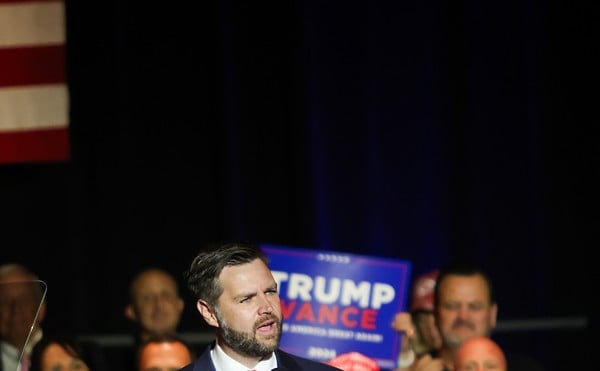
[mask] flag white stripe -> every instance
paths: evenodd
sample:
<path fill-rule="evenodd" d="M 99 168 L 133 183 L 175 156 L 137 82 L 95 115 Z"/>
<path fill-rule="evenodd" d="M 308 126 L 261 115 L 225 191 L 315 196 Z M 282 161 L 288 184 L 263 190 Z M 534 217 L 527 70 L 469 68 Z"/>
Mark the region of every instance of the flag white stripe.
<path fill-rule="evenodd" d="M 66 84 L 56 84 L 54 85 L 37 85 L 25 87 L 13 87 L 0 89 L 0 132 L 68 127 L 68 92 Z"/>
<path fill-rule="evenodd" d="M 22 3 L 0 4 L 0 47 L 15 47 L 35 45 L 61 44 L 65 43 L 64 3 L 60 1 L 58 2 Z"/>

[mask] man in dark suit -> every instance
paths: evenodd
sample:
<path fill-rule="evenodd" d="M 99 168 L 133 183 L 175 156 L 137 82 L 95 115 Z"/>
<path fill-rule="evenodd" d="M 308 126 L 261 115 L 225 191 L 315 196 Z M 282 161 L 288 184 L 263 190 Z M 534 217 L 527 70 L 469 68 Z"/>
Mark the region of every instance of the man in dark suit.
<path fill-rule="evenodd" d="M 216 328 L 216 339 L 196 360 L 181 369 L 183 371 L 245 371 L 251 370 L 322 371 L 333 371 L 339 369 L 326 364 L 293 355 L 278 349 L 282 332 L 282 313 L 277 284 L 267 264 L 267 259 L 258 246 L 232 243 L 223 245 L 207 247 L 196 256 L 186 274 L 188 287 L 196 299 L 196 308 L 208 325 Z"/>

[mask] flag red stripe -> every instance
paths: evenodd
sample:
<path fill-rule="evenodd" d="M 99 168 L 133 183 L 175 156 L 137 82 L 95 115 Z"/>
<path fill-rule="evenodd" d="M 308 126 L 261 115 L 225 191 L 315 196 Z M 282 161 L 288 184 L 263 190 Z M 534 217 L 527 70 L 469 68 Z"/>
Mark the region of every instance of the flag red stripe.
<path fill-rule="evenodd" d="M 61 2 L 64 0 L 0 0 L 0 4 L 5 3 L 22 3 L 41 2 Z"/>
<path fill-rule="evenodd" d="M 3 102 L 3 107 L 12 109 L 0 116 L 4 129 L 0 133 L 0 164 L 15 163 L 64 161 L 69 160 L 70 154 L 68 122 L 63 122 L 64 126 L 40 129 L 23 130 L 18 128 L 27 127 L 43 127 L 50 123 L 56 125 L 65 119 L 63 115 L 45 107 L 52 102 L 60 102 L 65 89 L 56 89 L 57 86 L 66 86 L 66 46 L 54 16 L 60 17 L 62 24 L 64 13 L 64 0 L 58 0 L 0 0 L 0 11 L 4 11 L 3 16 L 23 17 L 22 23 L 15 23 L 6 36 L 0 48 L 0 91 L 7 100 Z M 21 118 L 23 104 L 31 104 L 30 113 Z M 17 22 L 14 18 L 5 18 L 10 22 Z M 60 95 L 47 96 L 53 92 Z M 49 107 L 62 110 L 63 108 Z"/>
<path fill-rule="evenodd" d="M 22 85 L 63 83 L 66 81 L 65 62 L 65 45 L 56 45 L 54 46 L 42 46 L 0 49 L 0 60 L 2 64 L 3 71 L 0 75 L 0 86 L 13 86 Z"/>
<path fill-rule="evenodd" d="M 0 163 L 35 162 L 58 161 L 69 160 L 69 138 L 68 127 L 58 129 L 9 132 L 0 132 Z"/>

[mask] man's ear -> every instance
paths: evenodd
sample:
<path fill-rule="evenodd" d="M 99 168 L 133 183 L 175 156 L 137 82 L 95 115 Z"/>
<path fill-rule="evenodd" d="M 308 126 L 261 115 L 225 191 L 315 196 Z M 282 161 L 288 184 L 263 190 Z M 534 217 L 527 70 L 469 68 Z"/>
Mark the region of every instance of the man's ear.
<path fill-rule="evenodd" d="M 197 303 L 197 309 L 207 323 L 211 326 L 215 327 L 219 327 L 219 325 L 214 312 L 208 303 L 202 300 L 198 300 Z"/>
<path fill-rule="evenodd" d="M 124 312 L 125 317 L 134 322 L 137 322 L 137 317 L 133 308 L 131 304 L 130 304 L 125 307 Z"/>
<path fill-rule="evenodd" d="M 182 313 L 185 306 L 185 303 L 183 299 L 179 297 L 177 300 L 176 305 L 178 311 L 181 316 L 181 312 Z"/>
<path fill-rule="evenodd" d="M 37 319 L 37 323 L 41 323 L 44 319 L 46 314 L 46 301 L 44 300 L 41 304 L 40 306 L 38 315 Z"/>
<path fill-rule="evenodd" d="M 491 314 L 490 312 L 491 317 L 490 319 L 491 327 L 494 328 L 496 327 L 498 310 L 497 303 L 493 303 L 491 307 Z"/>

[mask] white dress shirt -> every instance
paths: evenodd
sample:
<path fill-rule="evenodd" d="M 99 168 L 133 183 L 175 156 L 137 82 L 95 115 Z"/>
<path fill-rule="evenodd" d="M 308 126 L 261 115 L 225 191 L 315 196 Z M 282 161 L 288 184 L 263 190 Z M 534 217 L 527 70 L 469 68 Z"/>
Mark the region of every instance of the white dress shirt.
<path fill-rule="evenodd" d="M 210 355 L 213 363 L 217 371 L 248 371 L 249 368 L 245 366 L 233 359 L 225 353 L 218 343 L 217 343 L 213 349 L 211 349 Z M 254 370 L 259 371 L 270 371 L 277 367 L 277 360 L 275 354 L 273 354 L 267 359 L 261 360 L 255 366 L 250 369 Z"/>
<path fill-rule="evenodd" d="M 2 361 L 3 370 L 8 371 L 14 370 L 19 371 L 21 367 L 19 363 L 20 351 L 15 346 L 4 341 L 0 342 L 1 363 Z M 33 334 L 29 341 L 26 345 L 24 354 L 28 356 L 30 355 L 33 347 L 36 343 L 40 341 L 43 335 L 42 330 L 40 329 L 34 334 Z"/>

